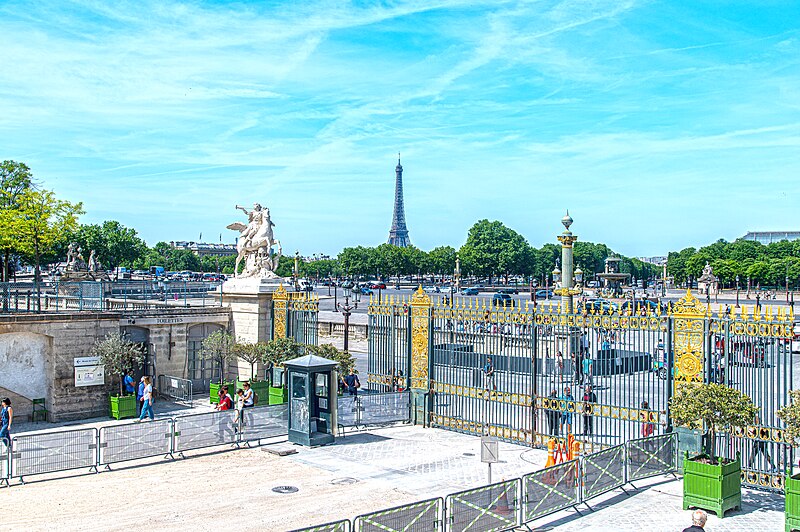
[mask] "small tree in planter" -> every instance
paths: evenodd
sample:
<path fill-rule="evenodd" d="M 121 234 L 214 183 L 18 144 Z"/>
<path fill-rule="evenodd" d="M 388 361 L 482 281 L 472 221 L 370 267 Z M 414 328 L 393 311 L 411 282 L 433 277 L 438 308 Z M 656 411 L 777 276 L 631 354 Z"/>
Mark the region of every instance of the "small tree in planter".
<path fill-rule="evenodd" d="M 272 340 L 265 345 L 264 356 L 263 362 L 271 369 L 275 367 L 283 367 L 283 363 L 287 361 L 298 357 L 302 355 L 304 346 L 291 337 L 285 338 L 277 338 Z M 279 382 L 272 381 L 269 390 L 269 404 L 282 404 L 286 402 L 288 398 L 288 392 L 282 380 Z"/>
<path fill-rule="evenodd" d="M 339 362 L 336 371 L 340 377 L 348 374 L 351 368 L 355 371 L 355 360 L 349 352 L 340 350 L 331 344 L 323 344 L 318 346 L 312 345 L 306 346 L 306 352 L 324 358 Z"/>
<path fill-rule="evenodd" d="M 269 393 L 269 389 L 267 381 L 261 381 L 257 379 L 255 367 L 257 363 L 264 360 L 267 344 L 263 342 L 253 344 L 251 343 L 238 343 L 234 345 L 234 355 L 249 364 L 251 369 L 249 379 L 249 383 L 259 402 L 263 399 L 267 399 Z M 236 384 L 237 388 L 242 387 L 241 378 Z"/>
<path fill-rule="evenodd" d="M 217 384 L 210 382 L 210 403 L 217 403 L 219 399 L 218 393 L 222 386 L 226 384 L 224 380 L 226 367 L 229 361 L 233 359 L 234 355 L 233 347 L 235 343 L 233 336 L 224 330 L 217 330 L 203 340 L 201 350 L 201 357 L 207 360 L 212 360 L 215 365 L 219 368 L 219 379 Z M 236 383 L 228 383 L 232 387 Z"/>
<path fill-rule="evenodd" d="M 705 453 L 698 456 L 684 459 L 684 492 L 683 503 L 684 509 L 694 506 L 715 511 L 720 519 L 728 509 L 741 507 L 741 459 L 731 460 L 717 457 L 716 451 L 716 433 L 721 432 L 729 432 L 734 428 L 742 428 L 752 422 L 758 411 L 748 396 L 725 385 L 710 383 L 703 384 L 682 384 L 670 401 L 670 415 L 675 423 L 686 427 L 706 430 L 705 441 Z"/>
<path fill-rule="evenodd" d="M 800 475 L 791 475 L 791 469 L 788 469 L 784 487 L 785 493 L 785 528 L 787 532 L 800 528 Z M 785 423 L 784 436 L 785 441 L 789 442 L 796 447 L 800 433 L 800 390 L 792 390 L 790 393 L 791 402 L 777 411 L 777 416 Z"/>
<path fill-rule="evenodd" d="M 123 389 L 124 377 L 128 371 L 141 366 L 144 359 L 144 354 L 140 345 L 131 341 L 121 332 L 108 333 L 104 339 L 96 341 L 92 349 L 91 354 L 98 357 L 101 363 L 109 373 L 119 378 L 119 394 L 115 396 L 109 395 L 110 409 L 110 415 L 116 419 L 136 416 L 136 395 L 125 396 Z"/>

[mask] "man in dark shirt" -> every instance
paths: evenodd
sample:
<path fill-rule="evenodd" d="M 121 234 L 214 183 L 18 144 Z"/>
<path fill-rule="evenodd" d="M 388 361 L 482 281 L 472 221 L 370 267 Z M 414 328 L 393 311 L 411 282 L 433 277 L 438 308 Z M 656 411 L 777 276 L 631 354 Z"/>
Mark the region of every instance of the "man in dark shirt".
<path fill-rule="evenodd" d="M 593 435 L 593 416 L 589 409 L 592 408 L 592 404 L 597 402 L 597 395 L 592 390 L 592 388 L 589 384 L 585 389 L 582 399 L 584 403 L 583 426 L 585 436 L 586 435 Z"/>
<path fill-rule="evenodd" d="M 354 369 L 351 368 L 348 375 L 345 378 L 345 383 L 348 389 L 349 395 L 357 397 L 357 391 L 360 386 L 360 382 L 357 375 L 354 373 Z"/>
<path fill-rule="evenodd" d="M 707 513 L 700 509 L 696 509 L 692 514 L 692 526 L 689 527 L 683 530 L 683 532 L 705 532 L 704 528 L 703 528 L 706 523 L 707 519 Z"/>

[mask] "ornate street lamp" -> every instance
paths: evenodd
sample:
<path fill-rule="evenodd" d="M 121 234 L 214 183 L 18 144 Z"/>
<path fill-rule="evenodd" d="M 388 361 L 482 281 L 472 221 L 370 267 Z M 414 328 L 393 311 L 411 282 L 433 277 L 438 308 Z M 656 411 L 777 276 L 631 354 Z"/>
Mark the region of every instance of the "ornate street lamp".
<path fill-rule="evenodd" d="M 299 290 L 299 250 L 296 250 L 294 261 L 293 274 L 295 290 Z"/>
<path fill-rule="evenodd" d="M 352 310 L 358 309 L 358 302 L 357 298 L 352 306 L 350 303 L 350 296 L 345 294 L 345 301 L 343 305 L 335 302 L 335 311 L 342 313 L 344 320 L 344 341 L 343 348 L 344 352 L 348 352 L 349 343 L 348 345 L 349 331 L 349 320 Z"/>
<path fill-rule="evenodd" d="M 740 277 L 737 273 L 735 280 L 736 280 L 736 303 L 735 308 L 740 308 L 739 298 L 740 284 L 739 286 L 740 281 Z"/>
<path fill-rule="evenodd" d="M 573 288 L 573 246 L 578 237 L 574 235 L 570 230 L 573 220 L 567 212 L 561 221 L 566 230 L 556 238 L 562 243 L 562 258 L 561 287 L 554 291 L 554 294 L 560 294 L 562 303 L 561 308 L 564 313 L 573 313 L 573 296 L 580 294 L 583 290 L 580 288 Z"/>

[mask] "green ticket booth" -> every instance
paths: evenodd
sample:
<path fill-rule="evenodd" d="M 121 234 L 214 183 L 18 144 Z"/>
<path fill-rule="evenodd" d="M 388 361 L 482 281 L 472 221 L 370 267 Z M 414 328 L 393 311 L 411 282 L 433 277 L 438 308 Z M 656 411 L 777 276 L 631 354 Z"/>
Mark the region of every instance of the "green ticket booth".
<path fill-rule="evenodd" d="M 287 438 L 290 442 L 307 446 L 318 446 L 332 443 L 335 437 L 337 402 L 337 379 L 336 370 L 338 362 L 313 355 L 307 355 L 284 363 L 287 374 L 289 400 L 288 413 L 289 426 Z"/>

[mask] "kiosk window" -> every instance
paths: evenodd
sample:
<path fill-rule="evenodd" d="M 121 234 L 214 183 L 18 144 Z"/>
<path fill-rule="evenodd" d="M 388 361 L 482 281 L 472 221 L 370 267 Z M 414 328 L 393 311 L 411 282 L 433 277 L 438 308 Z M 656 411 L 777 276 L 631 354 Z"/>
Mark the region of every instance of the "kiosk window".
<path fill-rule="evenodd" d="M 328 374 L 320 373 L 316 375 L 315 392 L 315 396 L 328 398 Z"/>

